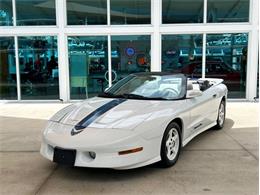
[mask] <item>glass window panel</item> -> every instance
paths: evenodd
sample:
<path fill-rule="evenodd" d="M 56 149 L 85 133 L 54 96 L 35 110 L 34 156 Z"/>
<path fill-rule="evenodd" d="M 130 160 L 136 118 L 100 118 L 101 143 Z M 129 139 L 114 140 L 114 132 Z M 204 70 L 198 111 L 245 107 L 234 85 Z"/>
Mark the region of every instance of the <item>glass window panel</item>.
<path fill-rule="evenodd" d="M 203 10 L 204 0 L 162 0 L 162 23 L 166 24 L 173 23 L 202 23 L 203 21 Z"/>
<path fill-rule="evenodd" d="M 249 20 L 249 0 L 208 0 L 207 5 L 207 22 L 212 23 L 235 22 L 248 22 Z"/>
<path fill-rule="evenodd" d="M 107 37 L 105 36 L 82 36 L 78 37 L 68 37 L 69 64 L 70 80 L 70 99 L 83 99 L 95 96 L 100 93 L 104 91 L 108 86 L 108 60 Z"/>
<path fill-rule="evenodd" d="M 200 78 L 202 73 L 202 34 L 184 34 L 182 35 L 162 35 L 162 71 L 168 72 L 181 73 L 193 78 Z"/>
<path fill-rule="evenodd" d="M 56 19 L 55 4 L 55 0 L 36 0 L 38 1 L 32 0 L 16 0 L 16 9 L 17 25 L 56 25 Z"/>
<path fill-rule="evenodd" d="M 151 0 L 112 0 L 110 1 L 111 13 L 111 24 L 120 24 L 118 25 L 125 24 L 151 24 Z"/>
<path fill-rule="evenodd" d="M 0 3 L 0 26 L 12 26 L 13 24 L 13 20 L 12 16 L 13 18 L 12 5 L 12 0 L 1 0 Z"/>
<path fill-rule="evenodd" d="M 15 55 L 14 46 L 14 38 L 12 37 L 0 37 L 0 99 L 9 99 L 9 100 L 13 99 L 17 99 L 17 92 L 16 73 Z"/>
<path fill-rule="evenodd" d="M 107 0 L 67 0 L 67 21 L 68 25 L 103 25 L 107 24 Z"/>
<path fill-rule="evenodd" d="M 112 78 L 113 82 L 116 82 L 131 73 L 140 72 L 149 72 L 150 70 L 150 52 L 151 48 L 150 39 L 150 35 L 124 35 L 120 36 L 112 36 L 111 39 L 111 46 L 112 68 Z"/>
<path fill-rule="evenodd" d="M 54 36 L 46 36 L 42 37 L 36 36 L 38 37 L 18 37 L 19 55 L 19 62 L 21 85 L 21 98 L 26 100 L 28 99 L 30 100 L 59 99 L 59 84 L 58 65 L 57 42 L 57 38 Z"/>
<path fill-rule="evenodd" d="M 226 34 L 213 34 L 207 35 L 207 44 L 206 67 L 206 77 L 218 78 L 222 78 L 227 86 L 229 91 L 228 96 L 230 98 L 245 98 L 246 88 L 246 79 L 247 59 L 248 33 L 230 34 Z"/>

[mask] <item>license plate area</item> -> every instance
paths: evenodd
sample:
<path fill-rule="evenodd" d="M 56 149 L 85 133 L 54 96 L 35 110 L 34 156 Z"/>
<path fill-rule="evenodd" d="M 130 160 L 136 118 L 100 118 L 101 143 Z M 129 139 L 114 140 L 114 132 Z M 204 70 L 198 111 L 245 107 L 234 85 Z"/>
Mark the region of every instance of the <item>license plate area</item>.
<path fill-rule="evenodd" d="M 53 162 L 57 162 L 56 163 L 70 166 L 74 166 L 76 157 L 76 150 L 69 149 L 65 149 L 57 147 L 55 147 L 54 150 Z"/>

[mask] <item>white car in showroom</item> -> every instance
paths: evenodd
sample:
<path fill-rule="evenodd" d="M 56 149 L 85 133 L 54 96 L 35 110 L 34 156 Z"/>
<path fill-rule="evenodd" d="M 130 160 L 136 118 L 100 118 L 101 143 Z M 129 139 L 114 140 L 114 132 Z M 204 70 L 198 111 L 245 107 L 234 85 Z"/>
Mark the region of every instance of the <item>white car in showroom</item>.
<path fill-rule="evenodd" d="M 162 166 L 167 167 L 174 165 L 178 159 L 181 148 L 185 146 L 190 140 L 202 132 L 212 127 L 216 129 L 220 129 L 224 126 L 226 108 L 227 88 L 223 83 L 223 79 L 213 79 L 209 78 L 193 80 L 187 78 L 182 74 L 178 74 L 155 72 L 149 73 L 138 73 L 129 75 L 115 84 L 97 97 L 91 98 L 79 103 L 70 105 L 61 110 L 52 117 L 48 122 L 46 129 L 44 130 L 41 148 L 41 154 L 46 158 L 54 162 L 71 166 L 112 168 L 117 169 L 128 169 L 135 168 L 158 162 L 160 162 Z"/>

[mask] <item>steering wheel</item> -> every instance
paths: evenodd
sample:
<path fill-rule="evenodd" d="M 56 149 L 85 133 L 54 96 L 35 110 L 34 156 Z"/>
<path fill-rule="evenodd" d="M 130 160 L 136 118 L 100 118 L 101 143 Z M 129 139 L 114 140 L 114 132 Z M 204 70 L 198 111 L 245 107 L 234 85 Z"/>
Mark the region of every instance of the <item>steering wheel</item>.
<path fill-rule="evenodd" d="M 163 96 L 165 96 L 169 98 L 175 97 L 179 95 L 179 92 L 176 90 L 172 88 L 165 88 L 162 92 Z"/>

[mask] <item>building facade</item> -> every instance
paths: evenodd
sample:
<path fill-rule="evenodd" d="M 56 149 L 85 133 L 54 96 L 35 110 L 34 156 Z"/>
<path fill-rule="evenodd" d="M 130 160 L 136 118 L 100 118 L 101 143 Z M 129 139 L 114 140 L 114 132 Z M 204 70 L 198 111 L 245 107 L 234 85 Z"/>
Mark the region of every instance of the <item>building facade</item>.
<path fill-rule="evenodd" d="M 136 72 L 161 71 L 183 73 L 192 78 L 205 77 L 223 78 L 228 87 L 230 99 L 251 100 L 258 96 L 258 71 L 259 67 L 258 54 L 258 4 L 258 0 L 101 0 L 0 0 L 0 101 L 57 101 L 61 100 L 66 101 L 78 100 L 93 97 L 127 75 Z"/>

